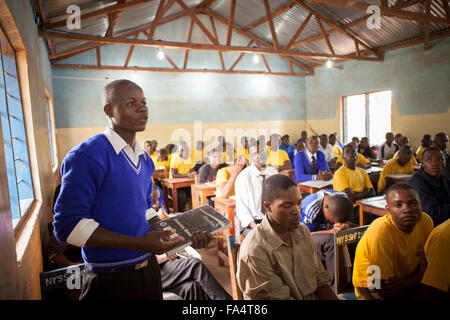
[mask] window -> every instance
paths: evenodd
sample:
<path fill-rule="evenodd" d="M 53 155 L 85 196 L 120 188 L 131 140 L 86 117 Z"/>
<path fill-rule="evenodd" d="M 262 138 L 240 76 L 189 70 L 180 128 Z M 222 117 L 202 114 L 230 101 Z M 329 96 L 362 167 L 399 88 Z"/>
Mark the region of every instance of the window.
<path fill-rule="evenodd" d="M 348 96 L 343 98 L 343 116 L 344 142 L 347 143 L 351 142 L 352 137 L 368 137 L 371 144 L 380 145 L 385 139 L 385 133 L 391 131 L 391 101 L 392 91 L 380 91 L 378 92 L 368 93 L 357 95 Z"/>
<path fill-rule="evenodd" d="M 46 106 L 47 121 L 48 129 L 49 141 L 51 157 L 51 163 L 53 171 L 57 170 L 58 165 L 57 160 L 56 146 L 55 139 L 54 113 L 53 112 L 53 103 L 51 97 L 51 96 L 47 90 L 45 90 Z"/>
<path fill-rule="evenodd" d="M 19 86 L 15 52 L 2 30 L 0 28 L 0 66 L 2 73 L 0 77 L 0 113 L 2 124 L 3 138 L 6 167 L 12 217 L 14 228 L 17 225 L 21 218 L 26 212 L 34 200 L 34 194 L 31 176 L 30 163 L 28 152 L 28 147 L 25 129 L 20 90 Z"/>

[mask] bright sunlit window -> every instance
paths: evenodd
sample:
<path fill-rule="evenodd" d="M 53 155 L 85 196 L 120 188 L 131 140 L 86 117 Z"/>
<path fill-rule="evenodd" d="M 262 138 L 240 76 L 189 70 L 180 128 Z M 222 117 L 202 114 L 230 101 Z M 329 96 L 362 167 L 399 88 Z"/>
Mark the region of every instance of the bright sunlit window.
<path fill-rule="evenodd" d="M 380 91 L 376 92 L 363 94 L 344 97 L 343 102 L 344 109 L 343 114 L 344 142 L 347 143 L 351 142 L 352 137 L 368 137 L 371 145 L 378 145 L 384 142 L 385 138 L 385 133 L 391 131 L 391 105 L 392 91 Z"/>

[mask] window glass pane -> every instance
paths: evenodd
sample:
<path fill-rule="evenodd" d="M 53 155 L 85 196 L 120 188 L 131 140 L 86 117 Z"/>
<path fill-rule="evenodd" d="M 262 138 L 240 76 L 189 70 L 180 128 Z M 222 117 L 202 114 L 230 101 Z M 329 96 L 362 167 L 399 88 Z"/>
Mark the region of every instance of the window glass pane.
<path fill-rule="evenodd" d="M 378 92 L 369 94 L 369 115 L 370 119 L 369 132 L 369 140 L 371 144 L 382 144 L 385 140 L 385 133 L 391 131 L 391 99 L 392 91 L 382 91 Z"/>
<path fill-rule="evenodd" d="M 365 118 L 366 114 L 365 109 L 365 94 L 360 95 L 350 96 L 346 97 L 346 111 L 345 115 L 346 119 L 346 139 L 345 143 L 351 142 L 352 137 L 356 136 L 360 138 L 366 135 L 365 126 Z"/>

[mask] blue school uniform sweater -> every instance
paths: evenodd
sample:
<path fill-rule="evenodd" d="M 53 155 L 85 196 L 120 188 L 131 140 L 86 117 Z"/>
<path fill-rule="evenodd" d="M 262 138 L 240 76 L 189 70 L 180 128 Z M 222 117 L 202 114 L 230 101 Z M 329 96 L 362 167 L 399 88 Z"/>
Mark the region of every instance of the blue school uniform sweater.
<path fill-rule="evenodd" d="M 81 219 L 93 219 L 104 229 L 125 235 L 137 237 L 145 235 L 150 229 L 144 215 L 147 209 L 152 207 L 152 183 L 151 178 L 154 171 L 154 165 L 150 157 L 145 153 L 139 156 L 139 161 L 136 167 L 123 150 L 117 154 L 105 134 L 99 134 L 78 145 L 68 153 L 61 166 L 62 185 L 60 194 L 55 205 L 54 229 L 57 239 L 64 242 Z M 140 263 L 148 259 L 151 254 L 147 252 L 113 248 L 96 248 L 87 246 L 82 248 L 82 257 L 90 270 L 102 270 L 128 266 Z"/>
<path fill-rule="evenodd" d="M 330 171 L 327 163 L 325 155 L 322 151 L 318 150 L 316 153 L 317 160 L 316 158 L 315 173 L 310 175 L 310 164 L 305 151 L 300 151 L 296 154 L 294 159 L 295 177 L 294 181 L 298 182 L 309 181 L 313 180 L 313 175 L 317 175 L 321 171 Z"/>

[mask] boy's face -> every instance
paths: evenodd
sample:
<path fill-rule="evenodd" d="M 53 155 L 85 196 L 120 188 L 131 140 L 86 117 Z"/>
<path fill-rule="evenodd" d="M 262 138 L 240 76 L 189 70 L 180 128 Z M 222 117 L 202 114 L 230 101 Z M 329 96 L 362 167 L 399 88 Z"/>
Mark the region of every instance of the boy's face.
<path fill-rule="evenodd" d="M 394 222 L 397 227 L 402 231 L 407 232 L 411 232 L 414 227 L 419 221 L 421 217 L 422 207 L 417 193 L 412 190 L 394 190 L 387 195 L 386 200 L 386 209 L 391 215 Z"/>
<path fill-rule="evenodd" d="M 344 162 L 347 167 L 354 167 L 356 163 L 358 157 L 357 156 L 356 149 L 352 147 L 348 146 L 350 147 L 346 147 L 344 152 L 343 153 L 343 158 Z"/>
<path fill-rule="evenodd" d="M 330 136 L 329 139 L 329 143 L 334 146 L 334 145 L 336 142 L 336 137 L 334 136 Z"/>
<path fill-rule="evenodd" d="M 392 133 L 388 133 L 387 135 L 386 133 L 386 141 L 389 145 L 390 144 L 394 141 L 394 137 Z"/>
<path fill-rule="evenodd" d="M 328 143 L 328 136 L 324 135 L 322 136 L 320 136 L 320 143 L 325 149 Z"/>
<path fill-rule="evenodd" d="M 319 148 L 319 142 L 317 138 L 312 138 L 308 140 L 307 139 L 306 147 L 308 151 L 312 154 L 315 154 Z"/>
<path fill-rule="evenodd" d="M 306 131 L 302 131 L 301 136 L 302 140 L 306 140 L 307 136 L 307 132 Z"/>
<path fill-rule="evenodd" d="M 146 100 L 142 89 L 136 85 L 124 85 L 124 86 L 117 88 L 112 103 L 104 105 L 104 111 L 114 124 L 117 127 L 128 132 L 139 132 L 145 130 L 149 116 Z"/>
<path fill-rule="evenodd" d="M 260 145 L 261 146 L 256 147 L 256 146 L 251 147 L 249 151 L 249 156 L 252 163 L 259 169 L 261 169 L 265 167 L 267 162 L 267 153 L 265 147 Z M 261 148 L 261 150 L 258 149 Z"/>
<path fill-rule="evenodd" d="M 290 138 L 286 137 L 286 138 L 281 139 L 281 143 L 287 146 L 289 146 L 290 142 Z"/>
<path fill-rule="evenodd" d="M 412 156 L 413 153 L 412 148 L 402 148 L 399 153 L 399 158 L 398 160 L 399 164 L 403 166 L 411 160 Z"/>
<path fill-rule="evenodd" d="M 369 144 L 368 139 L 361 139 L 360 143 L 360 147 L 365 149 L 366 148 L 370 145 Z"/>
<path fill-rule="evenodd" d="M 429 175 L 435 178 L 439 178 L 439 177 L 442 173 L 444 170 L 446 165 L 444 157 L 441 152 L 435 151 L 427 151 L 424 156 L 423 154 L 422 161 L 422 166 L 425 172 Z"/>
<path fill-rule="evenodd" d="M 299 226 L 300 220 L 301 194 L 297 186 L 292 186 L 287 190 L 283 190 L 280 192 L 280 196 L 271 203 L 269 201 L 265 201 L 264 205 L 271 219 L 273 220 L 281 226 L 289 230 L 294 230 Z"/>
<path fill-rule="evenodd" d="M 297 142 L 296 146 L 296 150 L 299 151 L 305 150 L 304 149 L 304 143 L 300 141 L 301 142 Z"/>

